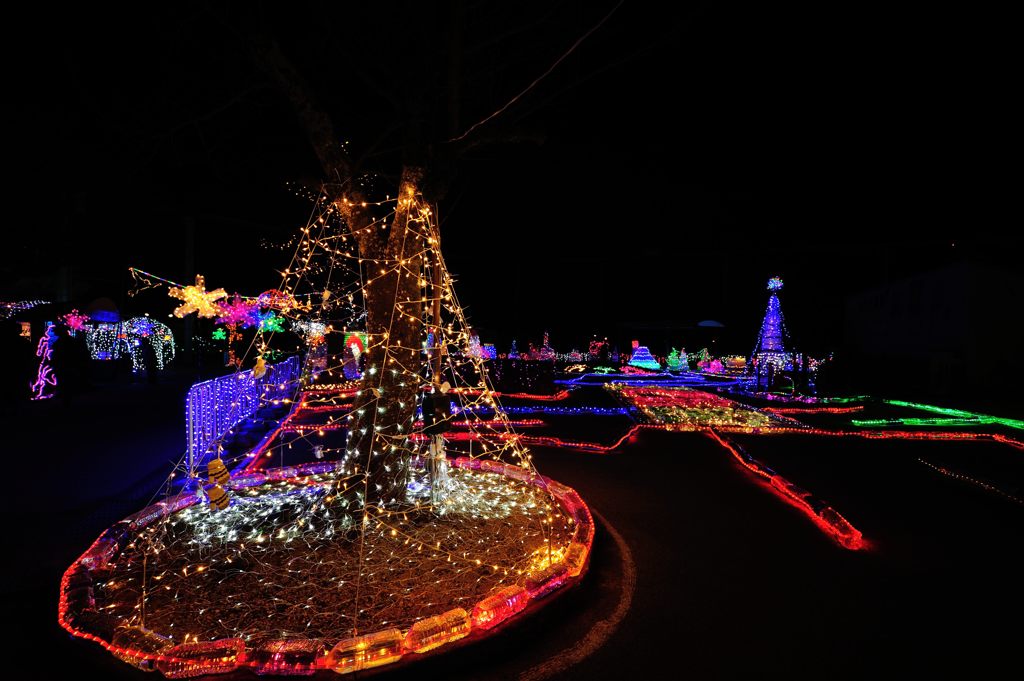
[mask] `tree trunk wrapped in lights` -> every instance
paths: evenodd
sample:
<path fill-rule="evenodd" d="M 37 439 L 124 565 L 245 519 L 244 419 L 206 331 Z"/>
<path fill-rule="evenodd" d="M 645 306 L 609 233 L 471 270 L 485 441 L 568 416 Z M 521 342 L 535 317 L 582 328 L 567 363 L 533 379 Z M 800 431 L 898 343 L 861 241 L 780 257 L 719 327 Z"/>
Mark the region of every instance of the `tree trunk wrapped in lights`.
<path fill-rule="evenodd" d="M 405 498 L 409 464 L 407 440 L 412 431 L 421 370 L 423 328 L 420 283 L 426 245 L 425 224 L 419 213 L 424 209 L 418 195 L 423 172 L 420 168 L 406 167 L 403 171 L 396 209 L 385 239 L 381 234 L 382 229 L 362 216 L 353 223 L 353 201 L 346 196 L 339 201 L 359 244 L 364 279 L 363 292 L 368 340 L 362 388 L 353 405 L 348 455 L 355 468 L 366 475 L 365 496 L 366 503 L 401 504 Z"/>

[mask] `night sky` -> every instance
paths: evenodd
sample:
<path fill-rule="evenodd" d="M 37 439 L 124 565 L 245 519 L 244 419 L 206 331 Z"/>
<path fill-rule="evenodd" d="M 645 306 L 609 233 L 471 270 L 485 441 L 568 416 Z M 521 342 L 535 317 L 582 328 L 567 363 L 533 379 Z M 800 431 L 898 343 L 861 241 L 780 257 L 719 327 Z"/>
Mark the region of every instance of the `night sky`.
<path fill-rule="evenodd" d="M 954 145 L 935 142 L 944 120 L 907 115 L 922 104 L 902 88 L 891 45 L 876 44 L 871 56 L 826 46 L 850 38 L 829 29 L 807 39 L 806 25 L 696 1 L 670 10 L 627 2 L 531 92 L 501 115 L 496 131 L 530 141 L 504 142 L 469 151 L 453 169 L 440 207 L 444 250 L 472 323 L 502 351 L 515 336 L 523 347 L 549 329 L 556 349 L 584 348 L 592 332 L 626 343 L 640 325 L 678 326 L 678 343 L 697 350 L 685 327 L 706 318 L 724 322 L 723 351 L 750 352 L 766 300 L 765 279 L 777 273 L 787 281 L 782 304 L 793 335 L 805 348 L 824 353 L 841 342 L 845 296 L 895 278 L 967 259 L 1013 270 L 1020 241 L 985 233 L 1005 223 L 1000 211 L 1011 190 L 952 179 L 936 161 Z M 74 303 L 105 295 L 131 310 L 129 264 L 180 281 L 186 270 L 183 224 L 196 224 L 195 265 L 211 286 L 252 294 L 274 286 L 289 254 L 262 245 L 283 242 L 304 224 L 311 206 L 293 186 L 317 183 L 323 174 L 287 103 L 248 56 L 246 32 L 259 31 L 277 39 L 328 111 L 355 156 L 386 179 L 396 176 L 412 119 L 427 139 L 444 140 L 452 120 L 445 74 L 456 58 L 462 72 L 457 129 L 464 129 L 510 100 L 613 9 L 615 2 L 517 3 L 505 8 L 466 2 L 460 50 L 453 51 L 455 13 L 402 2 L 355 9 L 316 2 L 281 15 L 266 7 L 243 17 L 219 5 L 184 4 L 154 16 L 127 18 L 95 5 L 23 19 L 6 45 L 10 101 L 18 123 L 8 127 L 9 194 L 5 254 L 0 263 L 0 297 L 53 298 L 66 289 Z M 164 315 L 172 304 L 148 297 L 145 311 Z M 156 233 L 164 244 L 157 249 L 140 246 L 140 236 Z M 915 82 L 926 89 L 936 79 L 925 68 Z"/>

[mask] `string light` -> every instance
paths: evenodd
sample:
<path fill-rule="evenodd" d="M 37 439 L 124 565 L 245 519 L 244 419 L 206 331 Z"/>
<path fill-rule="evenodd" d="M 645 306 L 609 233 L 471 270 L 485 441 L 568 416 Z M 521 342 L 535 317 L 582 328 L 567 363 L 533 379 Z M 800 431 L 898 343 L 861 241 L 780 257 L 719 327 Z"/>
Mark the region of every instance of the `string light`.
<path fill-rule="evenodd" d="M 0 301 L 0 319 L 11 319 L 20 312 L 26 311 L 40 305 L 48 305 L 50 301 L 36 299 L 36 300 L 13 301 L 9 302 Z"/>

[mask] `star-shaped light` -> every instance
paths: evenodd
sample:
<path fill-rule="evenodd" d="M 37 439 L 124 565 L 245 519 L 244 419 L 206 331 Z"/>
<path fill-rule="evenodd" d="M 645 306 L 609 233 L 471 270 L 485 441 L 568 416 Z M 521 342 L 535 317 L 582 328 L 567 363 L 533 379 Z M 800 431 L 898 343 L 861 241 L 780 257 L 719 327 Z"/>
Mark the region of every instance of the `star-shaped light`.
<path fill-rule="evenodd" d="M 78 309 L 73 309 L 70 313 L 66 314 L 62 318 L 68 328 L 74 331 L 78 331 L 83 329 L 85 324 L 89 321 L 90 317 L 86 314 L 80 313 Z"/>
<path fill-rule="evenodd" d="M 227 297 L 226 291 L 222 288 L 207 292 L 205 288 L 205 278 L 201 275 L 196 275 L 196 285 L 181 287 L 172 287 L 169 291 L 169 296 L 182 300 L 183 304 L 176 308 L 173 313 L 176 317 L 183 318 L 194 311 L 201 317 L 209 318 L 217 316 L 221 313 L 216 301 Z"/>
<path fill-rule="evenodd" d="M 244 300 L 237 293 L 230 302 L 222 302 L 218 303 L 218 323 L 224 324 L 230 326 L 240 326 L 244 328 L 255 325 L 258 312 L 258 305 L 256 301 L 252 300 Z"/>
<path fill-rule="evenodd" d="M 277 333 L 284 332 L 283 322 L 283 318 L 276 315 L 271 309 L 267 311 L 259 313 L 257 317 L 259 324 L 259 331 L 266 333 Z"/>

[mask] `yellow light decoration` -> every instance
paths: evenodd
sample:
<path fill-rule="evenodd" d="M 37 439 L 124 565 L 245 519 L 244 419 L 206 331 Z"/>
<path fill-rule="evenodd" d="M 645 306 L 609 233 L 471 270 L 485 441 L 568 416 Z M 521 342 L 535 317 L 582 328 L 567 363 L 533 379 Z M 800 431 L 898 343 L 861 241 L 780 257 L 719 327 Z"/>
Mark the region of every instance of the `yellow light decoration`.
<path fill-rule="evenodd" d="M 222 287 L 208 293 L 205 288 L 205 278 L 201 275 L 196 275 L 196 285 L 181 287 L 171 287 L 167 293 L 172 297 L 182 300 L 183 304 L 176 308 L 172 313 L 177 317 L 182 318 L 193 312 L 197 313 L 200 317 L 211 318 L 218 316 L 221 312 L 215 301 L 228 297 L 226 292 Z"/>
<path fill-rule="evenodd" d="M 245 641 L 239 637 L 213 641 L 184 643 L 162 651 L 161 658 L 156 661 L 156 668 L 167 678 L 173 679 L 188 678 L 207 675 L 230 673 L 239 667 L 239 659 L 245 649 Z"/>
<path fill-rule="evenodd" d="M 262 378 L 266 374 L 267 370 L 265 358 L 261 356 L 257 358 L 257 359 L 254 367 L 252 371 L 252 375 L 256 378 Z"/>
<path fill-rule="evenodd" d="M 512 585 L 501 589 L 482 600 L 473 608 L 472 621 L 475 628 L 489 629 L 499 624 L 524 609 L 529 602 L 530 594 L 522 586 Z"/>
<path fill-rule="evenodd" d="M 219 484 L 215 484 L 208 492 L 209 504 L 212 509 L 219 510 L 223 510 L 227 508 L 230 502 L 230 498 L 228 494 Z"/>
<path fill-rule="evenodd" d="M 140 626 L 125 626 L 117 629 L 112 638 L 111 642 L 114 647 L 113 654 L 121 660 L 146 671 L 153 671 L 154 663 L 152 655 L 157 654 L 173 645 L 173 640 Z"/>
<path fill-rule="evenodd" d="M 423 619 L 412 626 L 405 638 L 405 648 L 411 652 L 423 653 L 466 636 L 471 632 L 472 624 L 469 614 L 463 608 L 456 608 L 440 615 Z"/>
<path fill-rule="evenodd" d="M 226 485 L 230 479 L 230 474 L 221 459 L 217 458 L 210 461 L 207 466 L 210 481 L 219 485 Z"/>
<path fill-rule="evenodd" d="M 327 657 L 326 667 L 340 674 L 350 673 L 383 665 L 396 661 L 403 656 L 405 635 L 398 629 L 393 628 L 371 634 L 343 640 L 336 644 Z"/>

